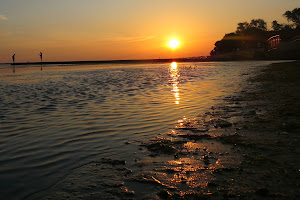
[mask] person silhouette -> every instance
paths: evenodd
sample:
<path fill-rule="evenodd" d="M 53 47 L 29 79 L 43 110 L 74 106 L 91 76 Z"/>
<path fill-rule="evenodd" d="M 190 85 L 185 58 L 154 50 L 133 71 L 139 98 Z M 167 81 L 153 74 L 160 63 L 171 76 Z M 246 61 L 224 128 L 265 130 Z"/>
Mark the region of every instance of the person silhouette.
<path fill-rule="evenodd" d="M 41 71 L 42 69 L 42 52 L 40 52 L 41 65 Z"/>
<path fill-rule="evenodd" d="M 12 57 L 13 63 L 13 73 L 15 73 L 15 55 L 14 53 Z"/>
<path fill-rule="evenodd" d="M 13 61 L 13 65 L 15 62 L 15 54 L 13 54 L 12 59 Z"/>

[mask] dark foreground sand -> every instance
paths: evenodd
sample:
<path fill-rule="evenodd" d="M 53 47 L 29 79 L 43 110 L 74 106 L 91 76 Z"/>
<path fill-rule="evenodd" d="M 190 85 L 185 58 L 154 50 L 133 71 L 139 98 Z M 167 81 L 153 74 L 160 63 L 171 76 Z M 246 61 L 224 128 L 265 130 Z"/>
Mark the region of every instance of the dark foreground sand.
<path fill-rule="evenodd" d="M 258 76 L 249 80 L 247 85 L 240 91 L 233 95 L 225 98 L 223 103 L 192 119 L 182 119 L 174 129 L 167 133 L 163 133 L 149 141 L 128 141 L 128 145 L 132 145 L 138 152 L 131 157 L 136 160 L 132 166 L 129 161 L 117 160 L 109 158 L 102 158 L 76 169 L 68 176 L 47 190 L 28 198 L 37 199 L 173 199 L 281 199 L 300 199 L 300 147 L 299 143 L 300 117 L 300 80 L 300 61 L 290 63 L 283 63 L 270 65 Z"/>

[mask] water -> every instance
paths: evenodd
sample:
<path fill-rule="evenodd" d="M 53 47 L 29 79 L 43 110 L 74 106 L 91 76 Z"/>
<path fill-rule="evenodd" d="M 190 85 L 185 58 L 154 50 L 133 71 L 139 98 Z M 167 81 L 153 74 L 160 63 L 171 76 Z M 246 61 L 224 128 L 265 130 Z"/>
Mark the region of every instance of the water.
<path fill-rule="evenodd" d="M 0 119 L 1 123 L 0 136 L 0 199 L 18 199 L 27 197 L 37 192 L 48 188 L 67 175 L 75 168 L 91 161 L 104 157 L 110 157 L 129 160 L 135 150 L 124 143 L 128 141 L 137 143 L 168 131 L 173 128 L 176 121 L 184 116 L 193 117 L 208 110 L 213 106 L 221 102 L 225 96 L 241 90 L 248 78 L 260 72 L 263 67 L 271 62 L 262 61 L 258 62 L 240 62 L 196 63 L 128 65 L 45 66 L 41 72 L 39 66 L 16 66 L 16 73 L 12 73 L 11 65 L 0 65 Z"/>

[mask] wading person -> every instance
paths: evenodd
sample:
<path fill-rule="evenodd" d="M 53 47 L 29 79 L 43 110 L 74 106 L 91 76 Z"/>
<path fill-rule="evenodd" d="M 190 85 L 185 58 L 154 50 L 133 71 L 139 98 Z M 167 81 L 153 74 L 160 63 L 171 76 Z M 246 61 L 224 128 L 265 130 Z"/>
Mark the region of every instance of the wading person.
<path fill-rule="evenodd" d="M 40 52 L 41 65 L 41 71 L 42 69 L 42 52 Z"/>
<path fill-rule="evenodd" d="M 15 55 L 14 53 L 12 57 L 13 63 L 13 72 L 15 72 Z"/>
<path fill-rule="evenodd" d="M 15 55 L 14 53 L 12 57 L 13 63 L 14 65 L 15 63 Z"/>

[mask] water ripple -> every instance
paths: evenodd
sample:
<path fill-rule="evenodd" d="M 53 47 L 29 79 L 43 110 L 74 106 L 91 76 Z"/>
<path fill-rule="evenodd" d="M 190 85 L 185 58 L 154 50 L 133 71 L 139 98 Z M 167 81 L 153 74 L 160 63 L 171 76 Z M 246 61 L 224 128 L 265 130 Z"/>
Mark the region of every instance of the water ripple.
<path fill-rule="evenodd" d="M 2 107 L 0 113 L 1 128 L 0 133 L 0 199 L 7 199 L 8 195 L 12 199 L 20 199 L 32 192 L 45 188 L 54 183 L 74 168 L 100 156 L 131 157 L 133 152 L 124 149 L 124 142 L 128 140 L 139 141 L 167 131 L 174 127 L 175 121 L 185 116 L 194 116 L 207 110 L 218 102 L 225 95 L 239 89 L 239 83 L 247 78 L 241 74 L 250 74 L 267 62 L 239 62 L 221 63 L 179 63 L 175 69 L 171 69 L 169 64 L 130 66 L 125 67 L 115 66 L 108 68 L 82 66 L 85 70 L 51 70 L 50 67 L 40 72 L 35 71 L 17 74 L 0 74 L 0 103 Z M 193 66 L 192 69 L 184 66 Z M 59 65 L 53 68 L 59 69 Z"/>

